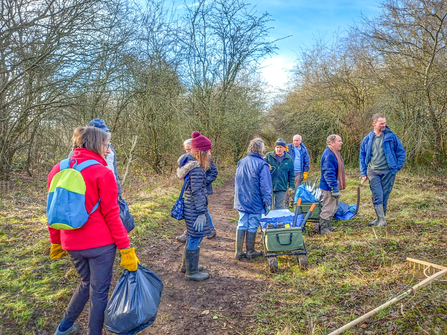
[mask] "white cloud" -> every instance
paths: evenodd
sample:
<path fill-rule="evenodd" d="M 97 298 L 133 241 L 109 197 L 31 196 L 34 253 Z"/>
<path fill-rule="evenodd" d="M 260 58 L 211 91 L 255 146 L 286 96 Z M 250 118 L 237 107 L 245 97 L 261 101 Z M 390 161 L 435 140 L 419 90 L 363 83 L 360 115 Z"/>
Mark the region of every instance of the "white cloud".
<path fill-rule="evenodd" d="M 271 58 L 265 60 L 261 65 L 261 72 L 264 79 L 268 84 L 272 90 L 277 89 L 282 89 L 287 86 L 288 82 L 289 71 L 292 70 L 295 59 L 291 56 L 283 55 L 276 55 Z"/>

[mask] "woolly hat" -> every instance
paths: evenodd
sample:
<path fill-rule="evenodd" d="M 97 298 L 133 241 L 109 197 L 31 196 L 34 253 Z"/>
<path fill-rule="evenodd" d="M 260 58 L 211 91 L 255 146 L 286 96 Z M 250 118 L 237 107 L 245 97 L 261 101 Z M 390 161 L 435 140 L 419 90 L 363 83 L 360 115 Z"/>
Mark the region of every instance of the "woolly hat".
<path fill-rule="evenodd" d="M 192 134 L 192 139 L 191 144 L 193 152 L 194 151 L 202 151 L 211 150 L 212 148 L 212 144 L 210 140 L 206 137 L 202 135 L 198 131 L 194 131 Z"/>
<path fill-rule="evenodd" d="M 286 143 L 282 138 L 278 138 L 276 142 L 275 143 L 275 147 L 277 146 L 281 146 L 286 147 Z"/>

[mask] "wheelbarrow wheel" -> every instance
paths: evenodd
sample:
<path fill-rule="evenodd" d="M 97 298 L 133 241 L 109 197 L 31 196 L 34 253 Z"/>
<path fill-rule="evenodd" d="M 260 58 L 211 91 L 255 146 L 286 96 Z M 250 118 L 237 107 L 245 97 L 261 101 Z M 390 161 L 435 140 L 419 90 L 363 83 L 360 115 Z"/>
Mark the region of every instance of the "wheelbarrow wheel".
<path fill-rule="evenodd" d="M 306 255 L 298 255 L 297 258 L 301 271 L 302 269 L 303 271 L 308 269 L 308 259 Z"/>
<path fill-rule="evenodd" d="M 267 258 L 268 262 L 268 265 L 270 273 L 276 273 L 278 270 L 278 265 L 277 258 L 275 257 L 269 257 Z"/>

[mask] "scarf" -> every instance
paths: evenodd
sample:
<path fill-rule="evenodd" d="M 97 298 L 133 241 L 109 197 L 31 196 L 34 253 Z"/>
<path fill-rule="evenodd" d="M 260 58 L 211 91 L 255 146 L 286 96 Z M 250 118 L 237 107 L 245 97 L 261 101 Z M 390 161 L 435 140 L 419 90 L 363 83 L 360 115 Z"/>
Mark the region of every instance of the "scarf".
<path fill-rule="evenodd" d="M 337 180 L 339 183 L 339 189 L 341 190 L 345 189 L 346 186 L 345 173 L 344 163 L 343 160 L 339 151 L 334 149 L 331 145 L 328 145 L 328 148 L 333 152 L 336 157 L 338 166 L 337 176 Z"/>

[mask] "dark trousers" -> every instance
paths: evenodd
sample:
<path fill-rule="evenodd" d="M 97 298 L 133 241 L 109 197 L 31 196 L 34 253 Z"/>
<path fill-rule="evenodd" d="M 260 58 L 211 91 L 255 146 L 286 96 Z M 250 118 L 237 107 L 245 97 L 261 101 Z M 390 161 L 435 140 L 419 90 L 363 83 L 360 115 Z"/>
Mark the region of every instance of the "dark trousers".
<path fill-rule="evenodd" d="M 384 212 L 386 216 L 387 203 L 388 199 L 393 187 L 395 179 L 395 175 L 389 169 L 383 170 L 376 170 L 368 168 L 367 171 L 367 175 L 370 184 L 370 188 L 372 192 L 372 201 L 375 206 L 378 205 L 383 204 Z"/>
<path fill-rule="evenodd" d="M 73 295 L 64 315 L 64 319 L 74 322 L 78 318 L 90 297 L 90 305 L 88 327 L 89 331 L 88 335 L 101 335 L 104 321 L 104 312 L 107 304 L 108 294 L 112 277 L 112 272 L 116 251 L 116 244 L 84 250 L 74 251 L 68 251 L 71 259 L 77 271 L 81 278 L 81 282 Z"/>
<path fill-rule="evenodd" d="M 288 207 L 286 203 L 286 195 L 287 191 L 273 191 L 273 205 L 274 209 L 284 209 Z"/>

